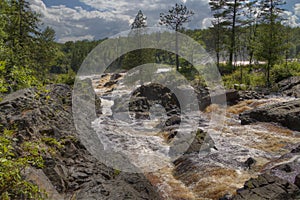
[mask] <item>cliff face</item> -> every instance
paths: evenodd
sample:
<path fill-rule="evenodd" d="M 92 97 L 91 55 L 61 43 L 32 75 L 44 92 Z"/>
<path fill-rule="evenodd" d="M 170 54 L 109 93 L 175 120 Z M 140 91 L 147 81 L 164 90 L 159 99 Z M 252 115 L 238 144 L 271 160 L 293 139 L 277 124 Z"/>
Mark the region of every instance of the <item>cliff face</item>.
<path fill-rule="evenodd" d="M 56 149 L 56 153 L 46 152 L 43 156 L 45 163 L 45 167 L 41 169 L 30 168 L 26 171 L 27 178 L 32 180 L 48 192 L 49 198 L 54 199 L 139 199 L 157 199 L 159 198 L 150 184 L 142 174 L 126 174 L 110 168 L 100 163 L 92 156 L 88 152 L 78 139 L 73 122 L 71 106 L 72 98 L 72 91 L 70 86 L 60 84 L 48 86 L 45 90 L 39 91 L 35 89 L 26 89 L 18 91 L 7 96 L 0 104 L 0 119 L 1 129 L 16 129 L 17 144 L 26 141 L 36 141 L 42 138 L 52 138 L 61 143 L 62 147 Z M 50 150 L 51 143 L 44 142 L 46 146 L 48 145 Z"/>

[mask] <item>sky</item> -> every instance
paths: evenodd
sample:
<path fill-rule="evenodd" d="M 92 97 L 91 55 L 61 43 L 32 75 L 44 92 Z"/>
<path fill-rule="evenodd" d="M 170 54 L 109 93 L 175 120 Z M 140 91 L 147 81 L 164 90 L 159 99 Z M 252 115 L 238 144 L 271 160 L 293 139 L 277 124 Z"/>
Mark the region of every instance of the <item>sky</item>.
<path fill-rule="evenodd" d="M 129 30 L 130 26 L 139 10 L 141 10 L 147 18 L 148 27 L 158 26 L 160 12 L 166 12 L 177 3 L 185 4 L 188 8 L 193 10 L 195 13 L 191 20 L 185 27 L 193 29 L 205 28 L 211 25 L 211 14 L 208 2 L 210 0 L 126 0 L 29 0 L 32 9 L 41 14 L 42 18 L 43 27 L 50 26 L 56 31 L 56 41 L 63 43 L 67 41 L 86 40 L 97 40 L 113 36 L 118 33 Z M 300 0 L 287 0 L 287 4 L 284 6 L 286 9 L 285 14 L 289 19 L 288 23 L 292 26 L 300 26 Z"/>

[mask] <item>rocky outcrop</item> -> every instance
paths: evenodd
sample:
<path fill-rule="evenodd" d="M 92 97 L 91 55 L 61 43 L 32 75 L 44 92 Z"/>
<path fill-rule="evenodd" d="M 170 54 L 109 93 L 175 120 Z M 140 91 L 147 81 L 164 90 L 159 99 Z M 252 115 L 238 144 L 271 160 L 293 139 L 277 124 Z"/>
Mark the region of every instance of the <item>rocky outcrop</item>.
<path fill-rule="evenodd" d="M 264 175 L 259 175 L 258 178 L 248 180 L 245 184 L 243 188 L 238 190 L 236 196 L 232 199 L 235 200 L 265 200 L 269 199 L 276 200 L 292 200 L 297 199 L 300 197 L 300 193 L 299 188 L 295 185 L 279 178 L 274 176 L 271 176 L 267 174 L 262 174 Z"/>
<path fill-rule="evenodd" d="M 232 89 L 225 91 L 225 94 L 209 94 L 207 90 L 207 93 L 197 93 L 198 95 L 198 99 L 199 109 L 201 110 L 205 110 L 205 108 L 213 103 L 216 104 L 221 105 L 225 103 L 229 105 L 233 105 L 237 103 L 240 99 L 239 91 Z"/>
<path fill-rule="evenodd" d="M 300 199 L 300 164 L 298 159 L 300 158 L 300 146 L 299 144 L 292 148 L 291 152 L 283 155 L 281 157 L 266 164 L 261 171 L 262 174 L 256 178 L 246 181 L 243 188 L 237 190 L 237 195 L 232 199 L 237 200 L 246 199 L 244 200 L 253 199 L 266 199 L 283 200 L 281 199 L 289 200 Z"/>
<path fill-rule="evenodd" d="M 56 149 L 56 154 L 46 152 L 43 156 L 46 166 L 38 173 L 44 173 L 51 183 L 59 195 L 65 199 L 109 199 L 113 200 L 118 199 L 159 199 L 155 191 L 143 175 L 139 174 L 129 174 L 120 172 L 110 168 L 101 163 L 92 156 L 86 149 L 79 140 L 73 122 L 71 105 L 72 103 L 72 91 L 70 87 L 66 85 L 59 84 L 46 87 L 44 90 L 30 89 L 26 89 L 18 91 L 7 96 L 0 104 L 0 119 L 1 129 L 17 129 L 16 134 L 19 143 L 26 141 L 33 141 L 44 138 L 53 138 L 62 144 L 62 147 Z M 41 179 L 38 183 L 41 188 L 51 192 Z M 96 104 L 97 114 L 101 114 L 100 110 L 100 101 L 96 98 Z M 51 145 L 46 143 L 44 145 Z"/>
<path fill-rule="evenodd" d="M 294 100 L 286 102 L 281 103 L 273 104 L 247 111 L 241 114 L 240 113 L 239 119 L 240 117 L 242 125 L 249 124 L 255 122 L 274 122 L 293 130 L 300 131 L 300 99 L 296 99 L 298 100 Z"/>
<path fill-rule="evenodd" d="M 264 94 L 259 92 L 253 91 L 240 91 L 238 92 L 240 99 L 240 101 L 254 99 L 260 99 L 264 98 Z"/>
<path fill-rule="evenodd" d="M 284 95 L 293 97 L 300 98 L 300 76 L 296 76 L 280 81 L 277 85 L 278 89 L 279 87 L 279 92 L 283 94 Z"/>

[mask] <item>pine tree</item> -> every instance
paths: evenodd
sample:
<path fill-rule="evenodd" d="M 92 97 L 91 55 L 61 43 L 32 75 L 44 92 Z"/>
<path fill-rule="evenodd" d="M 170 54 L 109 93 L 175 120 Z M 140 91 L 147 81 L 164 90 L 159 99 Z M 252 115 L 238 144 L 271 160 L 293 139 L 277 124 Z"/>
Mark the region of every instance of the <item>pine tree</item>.
<path fill-rule="evenodd" d="M 211 29 L 213 34 L 212 34 L 214 38 L 213 43 L 214 41 L 214 50 L 216 54 L 216 57 L 217 61 L 216 61 L 218 69 L 220 66 L 220 52 L 222 51 L 222 47 L 225 41 L 225 36 L 224 32 L 226 31 L 225 27 L 226 23 L 225 18 L 225 4 L 226 4 L 225 0 L 210 0 L 209 3 L 211 10 L 213 14 L 214 20 L 213 18 L 212 23 L 213 27 Z"/>
<path fill-rule="evenodd" d="M 177 71 L 179 71 L 179 67 L 178 42 L 178 36 L 177 32 L 182 28 L 183 24 L 189 22 L 191 17 L 195 14 L 194 13 L 192 10 L 188 10 L 186 6 L 181 4 L 182 5 L 180 5 L 176 3 L 174 8 L 173 6 L 168 12 L 168 14 L 160 13 L 160 24 L 171 28 L 176 31 L 176 48 L 175 46 L 176 53 L 176 67 Z"/>
<path fill-rule="evenodd" d="M 259 40 L 260 42 L 260 49 L 258 49 L 258 53 L 261 57 L 267 61 L 266 84 L 269 87 L 271 82 L 270 77 L 270 71 L 283 53 L 284 51 L 283 46 L 284 48 L 284 29 L 281 23 L 284 19 L 281 14 L 284 10 L 280 7 L 286 3 L 282 0 L 260 0 L 260 9 L 262 10 L 261 19 L 261 24 Z"/>
<path fill-rule="evenodd" d="M 134 21 L 131 25 L 131 29 L 143 28 L 147 27 L 147 17 L 144 16 L 141 10 L 139 10 L 138 14 L 136 16 Z"/>
<path fill-rule="evenodd" d="M 139 66 L 143 64 L 150 63 L 154 60 L 154 55 L 153 50 L 147 49 L 141 49 L 142 45 L 142 36 L 143 32 L 142 28 L 146 28 L 147 26 L 147 17 L 143 14 L 141 10 L 139 10 L 132 24 L 131 25 L 131 31 L 130 35 L 132 36 L 134 40 L 131 45 L 135 45 L 136 50 L 133 51 L 128 53 L 124 56 L 121 57 L 119 62 L 123 63 L 122 64 L 122 68 L 126 69 L 130 69 Z"/>

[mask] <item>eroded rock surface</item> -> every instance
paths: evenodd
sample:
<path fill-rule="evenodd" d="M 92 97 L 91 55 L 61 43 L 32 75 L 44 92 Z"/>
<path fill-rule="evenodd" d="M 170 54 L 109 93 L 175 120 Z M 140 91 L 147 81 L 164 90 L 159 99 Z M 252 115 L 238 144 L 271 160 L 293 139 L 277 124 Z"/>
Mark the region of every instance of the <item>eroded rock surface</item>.
<path fill-rule="evenodd" d="M 296 99 L 291 101 L 273 104 L 247 111 L 243 113 L 239 116 L 243 125 L 252 123 L 257 122 L 272 122 L 277 123 L 288 128 L 292 130 L 299 131 L 300 131 L 300 99 Z"/>
<path fill-rule="evenodd" d="M 53 186 L 51 189 L 55 188 L 59 195 L 67 199 L 99 199 L 103 200 L 108 199 L 112 200 L 121 199 L 159 199 L 155 191 L 150 184 L 142 174 L 126 174 L 110 168 L 99 162 L 89 153 L 79 140 L 73 122 L 72 111 L 71 107 L 72 101 L 72 91 L 70 87 L 66 85 L 59 84 L 48 86 L 45 90 L 39 91 L 35 89 L 27 89 L 18 91 L 7 96 L 0 104 L 0 122 L 3 126 L 1 128 L 13 129 L 17 128 L 17 137 L 19 142 L 30 141 L 45 137 L 49 138 L 53 138 L 62 143 L 63 147 L 57 149 L 57 153 L 54 155 L 48 152 L 43 155 L 45 162 L 45 166 L 42 170 Z M 39 186 L 49 192 L 49 188 L 47 188 L 47 184 L 40 181 Z M 97 98 L 96 108 L 100 108 L 98 99 Z"/>
<path fill-rule="evenodd" d="M 300 98 L 300 76 L 295 76 L 281 81 L 277 84 L 279 88 L 279 92 L 280 92 L 284 95 L 293 97 Z"/>

